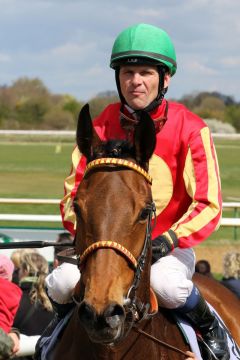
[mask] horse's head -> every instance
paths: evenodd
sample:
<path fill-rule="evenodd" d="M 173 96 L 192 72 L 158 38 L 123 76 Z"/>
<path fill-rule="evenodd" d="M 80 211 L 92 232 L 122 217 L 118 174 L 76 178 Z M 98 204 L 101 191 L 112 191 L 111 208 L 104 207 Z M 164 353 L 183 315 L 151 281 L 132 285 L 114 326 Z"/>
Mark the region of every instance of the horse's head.
<path fill-rule="evenodd" d="M 148 168 L 148 162 L 155 148 L 155 129 L 152 119 L 144 112 L 136 128 L 133 143 L 119 141 L 101 142 L 93 127 L 87 104 L 82 110 L 79 117 L 77 132 L 77 143 L 80 151 L 87 159 L 88 164 L 83 179 L 80 184 L 74 202 L 74 207 L 77 219 L 76 240 L 76 250 L 80 257 L 80 264 L 81 272 L 79 317 L 92 341 L 104 343 L 115 343 L 122 339 L 131 325 L 146 313 L 149 296 L 149 277 L 151 253 L 150 241 L 151 221 L 153 206 L 151 191 L 151 179 L 147 172 Z"/>

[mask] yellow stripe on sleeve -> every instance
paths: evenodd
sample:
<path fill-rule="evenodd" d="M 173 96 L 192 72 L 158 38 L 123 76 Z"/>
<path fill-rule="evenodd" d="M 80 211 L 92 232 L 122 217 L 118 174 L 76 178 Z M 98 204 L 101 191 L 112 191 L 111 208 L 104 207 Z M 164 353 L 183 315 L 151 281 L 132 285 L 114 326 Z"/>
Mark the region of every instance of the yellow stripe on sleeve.
<path fill-rule="evenodd" d="M 199 207 L 199 213 L 187 222 L 182 224 L 182 221 L 186 221 L 189 215 L 199 206 L 199 202 L 195 199 L 196 187 L 197 186 L 194 171 L 193 162 L 190 149 L 187 155 L 185 168 L 184 171 L 184 179 L 187 191 L 189 196 L 193 198 L 193 202 L 186 213 L 177 223 L 173 225 L 171 229 L 175 232 L 178 238 L 182 237 L 186 237 L 200 230 L 213 220 L 218 214 L 220 210 L 220 206 L 218 198 L 219 190 L 219 176 L 217 171 L 216 173 L 216 164 L 214 159 L 212 153 L 209 129 L 206 127 L 201 130 L 201 136 L 206 156 L 207 168 L 207 173 L 206 181 L 208 181 L 208 188 L 207 199 L 210 204 L 202 210 Z"/>

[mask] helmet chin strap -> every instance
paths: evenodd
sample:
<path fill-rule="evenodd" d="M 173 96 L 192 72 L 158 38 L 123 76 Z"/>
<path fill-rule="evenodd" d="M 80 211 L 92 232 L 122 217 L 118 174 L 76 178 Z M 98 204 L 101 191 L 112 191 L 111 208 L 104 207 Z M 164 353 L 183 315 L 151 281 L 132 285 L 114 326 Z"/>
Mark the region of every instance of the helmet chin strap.
<path fill-rule="evenodd" d="M 128 105 L 133 111 L 136 115 L 136 117 L 140 115 L 142 111 L 151 112 L 161 104 L 164 97 L 168 89 L 168 87 L 164 88 L 164 83 L 165 75 L 168 69 L 164 66 L 158 66 L 159 80 L 158 94 L 156 98 L 148 105 L 144 108 L 139 110 L 132 109 L 129 105 L 126 101 L 122 94 L 120 84 L 119 76 L 120 68 L 118 67 L 115 71 L 115 78 L 118 92 L 122 105 Z"/>

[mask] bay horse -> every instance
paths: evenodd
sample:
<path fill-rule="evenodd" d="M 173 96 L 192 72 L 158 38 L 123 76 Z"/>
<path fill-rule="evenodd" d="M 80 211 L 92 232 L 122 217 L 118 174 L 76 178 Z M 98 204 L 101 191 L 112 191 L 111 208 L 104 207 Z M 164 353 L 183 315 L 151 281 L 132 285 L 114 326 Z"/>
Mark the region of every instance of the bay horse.
<path fill-rule="evenodd" d="M 80 113 L 77 130 L 77 144 L 80 151 L 87 159 L 87 165 L 84 176 L 78 188 L 74 202 L 74 208 L 77 220 L 75 247 L 81 276 L 74 295 L 77 305 L 60 341 L 56 347 L 53 360 L 90 360 L 99 359 L 118 360 L 122 359 L 129 360 L 135 359 L 142 360 L 150 359 L 181 360 L 186 359 L 186 352 L 189 347 L 169 311 L 164 309 L 156 310 L 151 301 L 150 279 L 151 257 L 151 228 L 155 212 L 151 189 L 151 178 L 148 172 L 148 164 L 154 150 L 156 140 L 155 129 L 152 119 L 144 112 L 135 130 L 133 144 L 121 141 L 102 142 L 93 128 L 88 105 L 84 105 Z"/>

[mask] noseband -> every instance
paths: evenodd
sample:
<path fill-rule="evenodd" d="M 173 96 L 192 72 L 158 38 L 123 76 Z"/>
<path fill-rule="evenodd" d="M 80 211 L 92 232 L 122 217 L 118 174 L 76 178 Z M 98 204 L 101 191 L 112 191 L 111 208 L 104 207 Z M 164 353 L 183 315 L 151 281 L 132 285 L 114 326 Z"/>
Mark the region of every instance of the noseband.
<path fill-rule="evenodd" d="M 87 259 L 90 254 L 99 249 L 108 248 L 113 249 L 120 253 L 122 256 L 126 258 L 126 259 L 133 268 L 135 270 L 137 269 L 138 263 L 138 262 L 132 254 L 125 247 L 120 244 L 116 242 L 110 241 L 98 241 L 89 246 L 83 253 L 80 257 L 80 263 L 79 261 L 80 268 L 82 268 Z"/>

